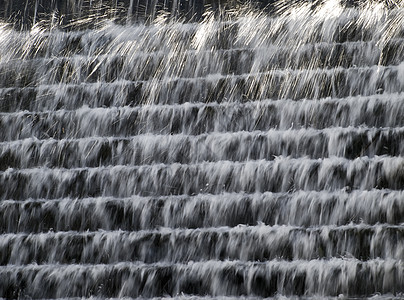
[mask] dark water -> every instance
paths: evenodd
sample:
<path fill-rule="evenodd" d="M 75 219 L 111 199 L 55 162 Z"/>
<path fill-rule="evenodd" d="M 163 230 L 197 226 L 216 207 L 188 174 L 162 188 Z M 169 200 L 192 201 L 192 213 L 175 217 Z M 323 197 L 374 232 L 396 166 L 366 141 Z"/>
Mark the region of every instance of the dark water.
<path fill-rule="evenodd" d="M 21 10 L 22 1 L 6 1 L 0 36 L 0 298 L 111 298 L 248 299 L 338 299 L 355 298 L 390 299 L 404 296 L 404 6 L 395 1 L 344 3 L 334 0 L 319 2 L 258 2 L 250 6 L 235 2 L 161 1 L 138 3 L 134 0 L 123 2 L 54 1 L 45 7 L 45 1 L 31 1 Z"/>

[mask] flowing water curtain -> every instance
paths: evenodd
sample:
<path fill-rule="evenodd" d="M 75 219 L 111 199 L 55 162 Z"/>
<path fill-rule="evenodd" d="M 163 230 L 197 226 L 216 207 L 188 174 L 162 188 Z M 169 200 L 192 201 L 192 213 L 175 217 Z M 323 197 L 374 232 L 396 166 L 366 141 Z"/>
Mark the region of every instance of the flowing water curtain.
<path fill-rule="evenodd" d="M 199 22 L 189 22 L 181 13 L 181 1 L 143 2 L 134 0 L 125 2 L 87 1 L 70 3 L 68 8 L 61 1 L 51 3 L 51 15 L 39 12 L 44 3 L 36 3 L 35 26 L 3 23 L 0 28 L 0 274 L 0 296 L 5 298 L 112 297 L 206 297 L 214 296 L 255 297 L 353 297 L 399 297 L 404 289 L 403 273 L 404 167 L 403 37 L 403 6 L 399 2 L 277 1 L 264 12 L 250 5 L 214 3 L 201 11 Z M 164 12 L 153 15 L 154 5 L 163 7 Z"/>

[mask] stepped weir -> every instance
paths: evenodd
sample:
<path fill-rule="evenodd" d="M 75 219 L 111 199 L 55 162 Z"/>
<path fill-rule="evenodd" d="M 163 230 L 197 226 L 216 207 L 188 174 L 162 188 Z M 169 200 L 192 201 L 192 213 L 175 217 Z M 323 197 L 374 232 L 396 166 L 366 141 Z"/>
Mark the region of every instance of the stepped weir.
<path fill-rule="evenodd" d="M 0 298 L 70 298 L 285 299 L 390 299 L 404 297 L 404 5 L 398 1 L 284 1 L 251 1 L 146 0 L 112 1 L 5 0 L 0 11 L 0 205 Z"/>

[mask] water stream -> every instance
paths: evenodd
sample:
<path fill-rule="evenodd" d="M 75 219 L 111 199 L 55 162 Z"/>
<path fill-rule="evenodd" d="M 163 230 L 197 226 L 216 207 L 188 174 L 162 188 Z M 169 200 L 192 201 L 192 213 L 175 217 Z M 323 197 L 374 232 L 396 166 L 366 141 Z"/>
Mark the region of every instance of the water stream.
<path fill-rule="evenodd" d="M 354 4 L 336 0 L 310 1 L 271 1 L 270 9 L 233 2 L 227 6 L 206 5 L 203 12 L 199 1 L 129 1 L 125 2 L 73 1 L 65 7 L 74 14 L 63 19 L 63 1 L 52 2 L 54 11 L 45 15 L 45 1 L 35 0 L 30 20 L 30 3 L 16 22 L 17 14 L 10 14 L 14 1 L 7 1 L 0 27 L 0 298 L 97 298 L 258 299 L 272 297 L 278 299 L 390 299 L 404 297 L 404 5 L 394 1 L 359 1 Z"/>

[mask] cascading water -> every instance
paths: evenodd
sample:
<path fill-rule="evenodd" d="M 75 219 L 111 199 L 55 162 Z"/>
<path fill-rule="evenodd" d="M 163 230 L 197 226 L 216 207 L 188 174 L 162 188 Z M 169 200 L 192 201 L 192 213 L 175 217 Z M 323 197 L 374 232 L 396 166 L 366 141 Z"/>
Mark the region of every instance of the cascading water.
<path fill-rule="evenodd" d="M 404 8 L 400 3 L 361 2 L 354 5 L 332 0 L 313 2 L 277 1 L 266 11 L 236 5 L 224 11 L 207 10 L 198 22 L 185 22 L 156 11 L 157 1 L 147 2 L 155 20 L 137 23 L 139 1 L 131 1 L 127 13 L 117 11 L 118 3 L 104 16 L 92 15 L 61 24 L 56 13 L 47 20 L 41 19 L 41 1 L 35 1 L 35 17 L 30 30 L 21 30 L 6 21 L 0 27 L 0 298 L 130 297 L 199 298 L 223 297 L 240 298 L 359 298 L 363 297 L 390 298 L 404 296 Z M 163 6 L 177 17 L 183 1 L 165 1 Z M 122 22 L 109 20 L 114 16 L 122 16 Z M 74 6 L 75 14 L 86 8 Z"/>

